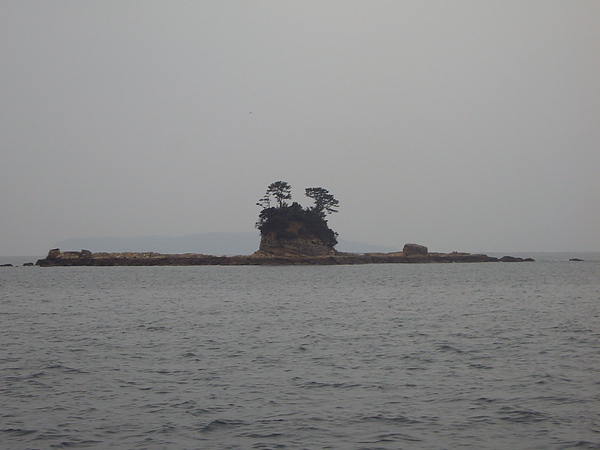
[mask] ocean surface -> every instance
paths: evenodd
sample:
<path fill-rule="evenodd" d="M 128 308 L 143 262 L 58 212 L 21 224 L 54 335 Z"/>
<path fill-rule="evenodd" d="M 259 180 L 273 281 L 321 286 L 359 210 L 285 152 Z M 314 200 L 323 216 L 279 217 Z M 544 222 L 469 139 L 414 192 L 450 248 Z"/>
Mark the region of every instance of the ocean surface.
<path fill-rule="evenodd" d="M 0 267 L 0 447 L 10 449 L 83 448 L 214 449 L 338 448 L 345 449 L 488 449 L 600 448 L 600 259 L 597 254 L 582 262 L 569 262 L 564 254 L 527 263 L 512 263 L 279 267 Z"/>

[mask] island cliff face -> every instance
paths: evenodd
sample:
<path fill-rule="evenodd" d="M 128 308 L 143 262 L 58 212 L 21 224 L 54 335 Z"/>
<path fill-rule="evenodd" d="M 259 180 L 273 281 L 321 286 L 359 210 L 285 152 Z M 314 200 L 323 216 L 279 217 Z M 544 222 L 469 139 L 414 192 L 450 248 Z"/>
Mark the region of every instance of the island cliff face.
<path fill-rule="evenodd" d="M 305 256 L 312 257 L 334 256 L 336 253 L 333 246 L 307 231 L 301 222 L 292 220 L 286 228 L 283 233 L 276 231 L 269 231 L 261 233 L 261 239 L 258 252 L 254 254 L 257 256 L 271 256 L 292 258 Z"/>

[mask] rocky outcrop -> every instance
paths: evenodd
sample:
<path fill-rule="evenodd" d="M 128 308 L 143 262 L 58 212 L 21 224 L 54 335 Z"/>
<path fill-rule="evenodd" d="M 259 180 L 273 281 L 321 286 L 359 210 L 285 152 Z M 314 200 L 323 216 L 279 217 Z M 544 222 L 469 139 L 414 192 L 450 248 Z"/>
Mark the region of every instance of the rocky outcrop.
<path fill-rule="evenodd" d="M 500 261 L 505 262 L 518 262 L 523 260 L 524 259 L 520 258 L 509 256 L 504 256 L 500 258 Z"/>
<path fill-rule="evenodd" d="M 277 238 L 273 233 L 262 237 L 261 239 L 259 250 L 255 255 L 260 256 L 294 257 L 303 256 L 315 257 L 335 255 L 335 250 L 326 246 L 320 240 L 313 238 L 305 238 L 285 239 Z"/>
<path fill-rule="evenodd" d="M 427 255 L 428 253 L 428 248 L 425 246 L 418 244 L 410 243 L 408 243 L 404 245 L 403 249 L 403 253 L 408 256 L 417 255 Z"/>
<path fill-rule="evenodd" d="M 459 252 L 452 252 L 447 254 L 441 253 L 433 253 L 429 255 L 432 261 L 432 262 L 463 263 L 491 262 L 501 261 L 497 258 L 493 257 L 483 254 L 474 254 Z M 521 261 L 523 260 L 519 258 Z"/>
<path fill-rule="evenodd" d="M 87 250 L 62 252 L 58 249 L 51 249 L 46 258 L 37 261 L 35 265 L 42 266 L 142 266 L 165 265 L 190 265 L 201 264 L 208 265 L 213 264 L 218 264 L 219 257 L 199 254 L 179 254 L 173 255 L 150 252 L 132 252 L 110 253 L 101 252 L 93 253 Z"/>
<path fill-rule="evenodd" d="M 284 233 L 274 232 L 261 233 L 261 239 L 258 252 L 254 255 L 260 257 L 266 256 L 287 257 L 313 257 L 334 256 L 336 253 L 333 246 L 328 245 L 314 235 L 308 234 L 301 223 L 294 221 L 288 227 Z"/>
<path fill-rule="evenodd" d="M 359 254 L 330 251 L 326 254 L 314 255 L 297 253 L 298 247 L 294 247 L 293 252 L 289 252 L 284 250 L 279 253 L 268 253 L 260 250 L 251 255 L 235 256 L 218 256 L 188 253 L 184 254 L 163 254 L 151 252 L 139 253 L 126 252 L 120 253 L 93 253 L 87 250 L 62 252 L 58 249 L 51 249 L 46 258 L 37 261 L 35 265 L 44 267 L 59 266 L 144 266 L 177 265 L 181 266 L 192 265 L 329 265 L 354 264 L 409 263 L 455 263 L 506 262 L 534 261 L 529 258 L 504 257 L 500 259 L 482 254 L 474 254 L 454 252 L 450 253 L 428 253 L 416 252 L 373 253 Z"/>

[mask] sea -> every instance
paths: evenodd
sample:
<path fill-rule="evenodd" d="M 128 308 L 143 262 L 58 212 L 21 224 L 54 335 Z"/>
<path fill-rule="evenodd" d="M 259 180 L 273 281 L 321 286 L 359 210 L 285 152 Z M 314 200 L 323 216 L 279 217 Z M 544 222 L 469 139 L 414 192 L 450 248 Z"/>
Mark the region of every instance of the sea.
<path fill-rule="evenodd" d="M 585 261 L 569 261 L 570 254 L 534 254 L 535 262 L 456 264 L 397 264 L 332 266 L 66 267 L 0 267 L 0 448 L 7 449 L 88 448 L 177 449 L 600 449 L 600 253 L 577 255 Z"/>

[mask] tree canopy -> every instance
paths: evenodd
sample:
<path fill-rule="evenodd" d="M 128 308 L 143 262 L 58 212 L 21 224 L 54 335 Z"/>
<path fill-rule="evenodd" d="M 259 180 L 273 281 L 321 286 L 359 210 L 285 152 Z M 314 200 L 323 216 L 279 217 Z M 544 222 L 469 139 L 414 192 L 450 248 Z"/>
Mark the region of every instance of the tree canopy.
<path fill-rule="evenodd" d="M 277 181 L 269 185 L 265 194 L 261 200 L 260 198 L 258 205 L 264 208 L 270 207 L 271 203 L 271 198 L 274 197 L 277 204 L 278 208 L 282 208 L 288 206 L 286 200 L 290 200 L 292 198 L 291 193 L 291 186 L 287 182 L 281 181 Z"/>
<path fill-rule="evenodd" d="M 278 181 L 269 185 L 265 194 L 259 201 L 257 205 L 262 207 L 256 227 L 260 230 L 262 235 L 274 232 L 278 239 L 292 239 L 306 235 L 311 235 L 317 237 L 325 244 L 333 248 L 337 243 L 337 233 L 330 229 L 325 218 L 327 214 L 336 213 L 339 202 L 328 190 L 321 187 L 305 189 L 305 194 L 314 201 L 314 206 L 304 208 L 297 202 L 288 204 L 286 200 L 291 200 L 291 187 L 287 182 Z M 299 228 L 293 231 L 289 228 L 292 222 L 300 223 Z M 274 199 L 275 206 L 271 206 Z"/>
<path fill-rule="evenodd" d="M 315 188 L 305 188 L 305 195 L 310 198 L 314 199 L 315 205 L 311 209 L 321 215 L 334 213 L 339 211 L 333 208 L 339 207 L 339 201 L 334 198 L 332 194 L 330 194 L 328 190 L 321 187 Z"/>

